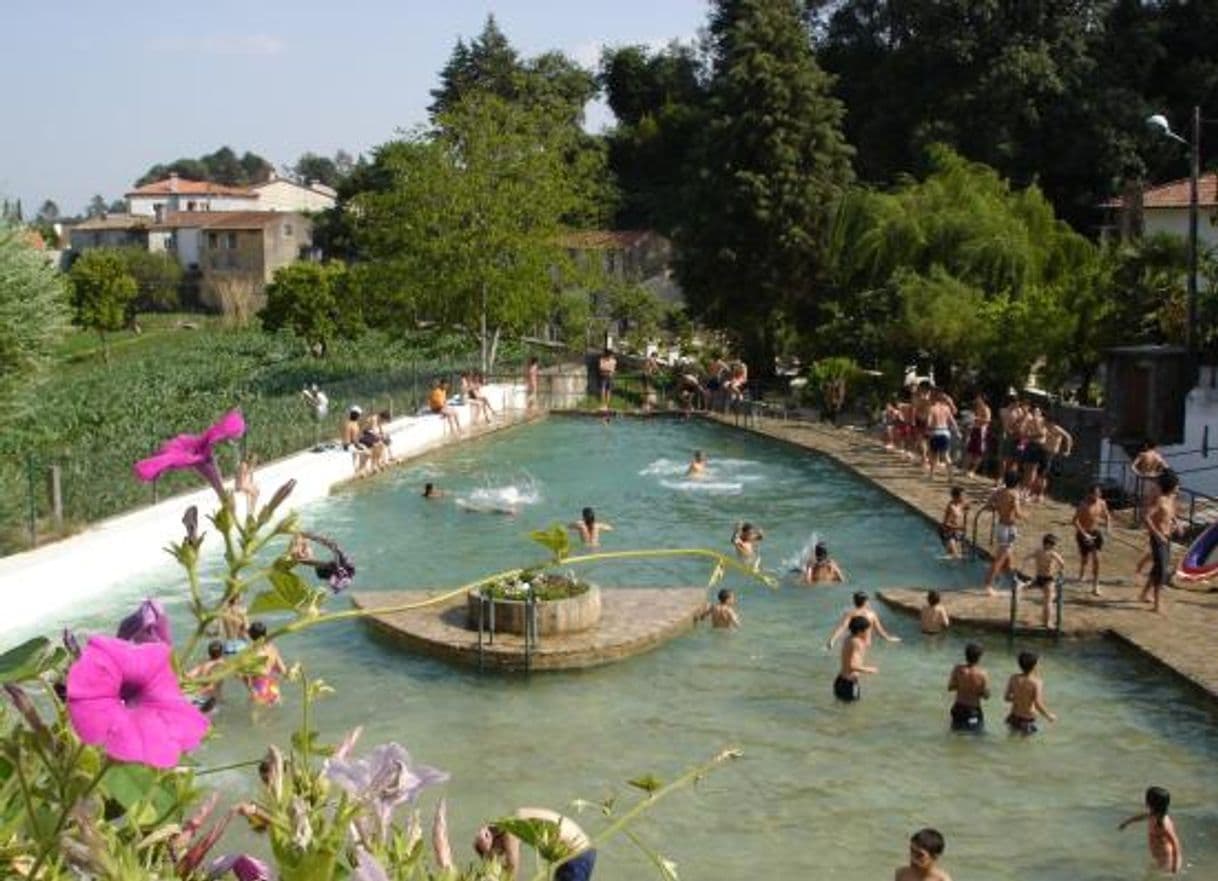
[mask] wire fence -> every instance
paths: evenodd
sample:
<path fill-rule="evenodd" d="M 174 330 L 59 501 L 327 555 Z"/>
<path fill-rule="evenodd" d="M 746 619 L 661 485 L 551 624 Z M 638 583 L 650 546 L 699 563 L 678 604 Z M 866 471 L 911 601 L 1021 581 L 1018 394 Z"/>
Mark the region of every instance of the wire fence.
<path fill-rule="evenodd" d="M 154 454 L 167 438 L 181 432 L 199 432 L 206 426 L 164 425 L 151 418 L 143 438 L 127 438 L 120 447 L 82 443 L 68 447 L 53 443 L 0 457 L 0 553 L 13 553 L 71 533 L 100 520 L 151 505 L 170 496 L 199 487 L 199 478 L 189 473 L 170 472 L 150 483 L 140 483 L 132 473 L 133 460 Z M 224 474 L 233 475 L 241 458 L 252 457 L 262 464 L 338 438 L 349 408 L 357 404 L 365 413 L 388 412 L 394 418 L 417 413 L 425 404 L 436 379 L 447 379 L 450 394 L 459 393 L 461 374 L 480 372 L 478 351 L 450 358 L 391 365 L 373 373 L 320 386 L 329 401 L 324 416 L 302 395 L 303 389 L 282 390 L 276 395 L 240 395 L 230 405 L 242 409 L 247 431 L 239 443 L 217 449 L 217 460 Z M 484 377 L 487 383 L 524 382 L 525 361 L 524 357 L 500 364 Z M 572 358 L 565 350 L 546 348 L 536 352 L 543 369 Z"/>

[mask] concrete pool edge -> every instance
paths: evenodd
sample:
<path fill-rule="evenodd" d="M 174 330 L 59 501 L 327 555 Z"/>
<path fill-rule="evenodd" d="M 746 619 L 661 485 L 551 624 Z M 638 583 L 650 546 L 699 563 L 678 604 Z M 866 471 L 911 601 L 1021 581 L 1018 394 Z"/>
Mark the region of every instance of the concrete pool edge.
<path fill-rule="evenodd" d="M 1214 632 L 1218 632 L 1218 598 L 1212 594 L 1177 590 L 1163 591 L 1170 603 L 1168 615 L 1156 615 L 1135 600 L 1138 586 L 1104 584 L 1105 598 L 1079 601 L 1082 586 L 1067 585 L 1067 608 L 1091 605 L 1089 620 L 1080 628 L 1067 622 L 1066 630 L 1118 640 L 1199 690 L 1211 702 L 1218 702 L 1218 658 L 1208 649 Z M 756 425 L 739 425 L 727 417 L 700 413 L 703 420 L 824 457 L 893 498 L 931 524 L 938 524 L 941 509 L 922 506 L 904 493 L 912 485 L 924 489 L 925 478 L 916 479 L 916 469 L 883 450 L 881 443 L 855 431 L 774 420 L 758 420 Z M 1068 530 L 1074 509 L 1053 501 L 1035 507 L 1025 533 L 1035 536 L 1053 529 Z M 1139 533 L 1114 529 L 1120 536 L 1106 552 L 1105 568 L 1121 571 L 1111 558 L 1128 563 L 1124 571 L 1132 571 L 1141 547 L 1130 539 Z M 993 612 L 962 623 L 993 631 L 1009 630 L 1009 609 L 1005 597 L 997 601 Z M 958 483 L 975 498 L 989 494 L 989 481 L 959 479 Z M 967 591 L 944 591 L 944 596 L 969 595 Z M 1030 548 L 1025 539 L 1017 558 Z M 945 500 L 947 482 L 939 485 Z M 1067 566 L 1076 565 L 1069 556 Z M 988 557 L 984 547 L 977 550 Z"/>

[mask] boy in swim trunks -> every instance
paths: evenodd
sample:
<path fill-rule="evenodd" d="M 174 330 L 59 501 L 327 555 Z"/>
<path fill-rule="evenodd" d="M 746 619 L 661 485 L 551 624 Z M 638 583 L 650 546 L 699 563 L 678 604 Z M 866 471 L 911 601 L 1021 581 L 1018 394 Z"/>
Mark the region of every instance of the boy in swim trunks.
<path fill-rule="evenodd" d="M 1118 829 L 1123 830 L 1130 824 L 1144 820 L 1148 821 L 1148 848 L 1154 864 L 1160 871 L 1172 874 L 1178 874 L 1183 866 L 1182 847 L 1174 827 L 1174 823 L 1168 815 L 1170 796 L 1168 790 L 1155 786 L 1147 788 L 1144 799 L 1146 811 L 1128 818 L 1119 824 Z"/>
<path fill-rule="evenodd" d="M 741 623 L 739 615 L 735 608 L 736 604 L 736 597 L 734 591 L 725 588 L 720 590 L 717 596 L 718 600 L 717 604 L 708 604 L 704 610 L 698 615 L 697 620 L 700 621 L 709 617 L 714 628 L 721 629 L 733 629 L 741 627 Z"/>
<path fill-rule="evenodd" d="M 1159 474 L 1156 480 L 1159 490 L 1159 497 L 1144 519 L 1150 543 L 1152 566 L 1146 583 L 1139 597 L 1140 602 L 1152 601 L 1150 595 L 1153 590 L 1153 612 L 1160 613 L 1160 593 L 1163 586 L 1170 583 L 1171 539 L 1177 530 L 1175 506 L 1179 480 L 1174 471 L 1168 469 Z"/>
<path fill-rule="evenodd" d="M 863 616 L 855 616 L 850 619 L 848 626 L 850 637 L 843 643 L 840 655 L 840 664 L 839 673 L 835 679 L 833 687 L 834 694 L 837 699 L 844 702 L 855 702 L 861 697 L 860 674 L 875 674 L 879 672 L 877 668 L 865 665 L 865 658 L 869 643 L 867 632 L 870 627 L 870 620 Z"/>
<path fill-rule="evenodd" d="M 940 537 L 948 556 L 954 559 L 960 559 L 963 555 L 963 548 L 966 540 L 967 514 L 970 504 L 964 499 L 962 487 L 952 487 L 950 494 L 950 500 L 944 512 L 943 518 L 939 528 Z"/>
<path fill-rule="evenodd" d="M 1024 735 L 1030 735 L 1037 732 L 1036 717 L 1038 713 L 1050 722 L 1056 722 L 1056 716 L 1048 710 L 1043 701 L 1043 684 L 1036 672 L 1038 657 L 1035 652 L 1026 651 L 1019 653 L 1018 662 L 1021 672 L 1010 677 L 1005 691 L 1004 700 L 1012 705 L 1005 721 L 1012 731 Z"/>
<path fill-rule="evenodd" d="M 927 412 L 927 422 L 929 457 L 928 462 L 928 475 L 933 480 L 936 469 L 941 463 L 944 467 L 947 479 L 951 481 L 952 469 L 950 453 L 952 434 L 959 431 L 953 411 L 943 392 L 937 390 L 932 393 L 932 402 Z"/>
<path fill-rule="evenodd" d="M 950 619 L 946 610 L 942 605 L 940 594 L 934 590 L 929 590 L 927 596 L 927 604 L 920 612 L 920 622 L 922 634 L 935 635 L 944 632 L 950 625 Z"/>
<path fill-rule="evenodd" d="M 920 830 L 911 837 L 909 848 L 909 864 L 897 869 L 894 877 L 895 881 L 951 881 L 951 877 L 936 865 L 945 848 L 944 837 L 936 830 L 928 827 Z"/>
<path fill-rule="evenodd" d="M 988 673 L 978 665 L 983 652 L 983 647 L 975 643 L 968 643 L 965 648 L 965 663 L 955 666 L 950 675 L 946 690 L 956 693 L 956 699 L 950 711 L 951 723 L 951 730 L 969 733 L 982 733 L 984 729 L 984 717 L 981 702 L 990 696 Z"/>
<path fill-rule="evenodd" d="M 1042 623 L 1045 628 L 1050 627 L 1051 613 L 1057 581 L 1064 569 L 1064 560 L 1056 550 L 1057 540 L 1053 534 L 1046 534 L 1042 540 L 1042 548 L 1029 554 L 1024 558 L 1024 562 L 1033 561 L 1035 566 L 1035 575 L 1031 581 L 1016 582 L 1016 589 L 1029 585 L 1042 589 L 1044 598 Z"/>
<path fill-rule="evenodd" d="M 186 672 L 186 679 L 197 679 L 205 677 L 223 663 L 224 649 L 224 643 L 219 640 L 213 640 L 207 645 L 208 660 L 195 666 Z M 203 712 L 210 712 L 221 697 L 222 681 L 215 681 L 200 686 L 191 698 L 192 703 Z"/>
<path fill-rule="evenodd" d="M 974 477 L 978 468 L 984 463 L 990 444 L 990 424 L 992 420 L 992 411 L 983 393 L 978 392 L 974 400 L 973 409 L 973 422 L 966 446 L 965 468 L 969 477 Z"/>
<path fill-rule="evenodd" d="M 994 492 L 981 510 L 993 510 L 997 518 L 996 540 L 997 546 L 983 585 L 988 596 L 998 596 L 993 586 L 994 580 L 1000 573 L 1012 569 L 1013 547 L 1017 538 L 1016 525 L 1023 517 L 1017 490 L 1019 483 L 1019 473 L 1011 469 L 1003 477 L 1004 486 Z"/>
<path fill-rule="evenodd" d="M 843 613 L 838 625 L 830 636 L 826 644 L 826 649 L 832 649 L 839 638 L 846 633 L 849 627 L 850 621 L 857 617 L 865 617 L 870 625 L 864 635 L 866 642 L 870 645 L 873 631 L 887 642 L 901 642 L 900 637 L 894 636 L 887 632 L 874 608 L 870 606 L 868 594 L 863 591 L 856 591 L 852 599 L 853 605 Z"/>
<path fill-rule="evenodd" d="M 540 820 L 556 825 L 558 844 L 569 856 L 554 870 L 553 881 L 591 881 L 597 854 L 585 832 L 571 819 L 552 810 L 526 807 L 518 809 L 514 815 L 517 819 Z M 492 824 L 479 828 L 474 843 L 474 849 L 483 859 L 498 862 L 501 866 L 501 873 L 484 876 L 514 880 L 520 864 L 520 844 L 518 838 Z M 449 851 L 446 840 L 443 850 Z M 455 867 L 441 865 L 447 870 Z"/>
<path fill-rule="evenodd" d="M 1092 595 L 1100 596 L 1099 581 L 1100 553 L 1103 547 L 1104 534 L 1110 530 L 1111 520 L 1109 509 L 1103 497 L 1101 485 L 1097 484 L 1092 486 L 1087 496 L 1080 502 L 1072 522 L 1075 529 L 1076 542 L 1080 556 L 1079 581 L 1083 580 L 1089 561 L 1092 569 Z M 1099 528 L 1102 521 L 1103 531 Z"/>

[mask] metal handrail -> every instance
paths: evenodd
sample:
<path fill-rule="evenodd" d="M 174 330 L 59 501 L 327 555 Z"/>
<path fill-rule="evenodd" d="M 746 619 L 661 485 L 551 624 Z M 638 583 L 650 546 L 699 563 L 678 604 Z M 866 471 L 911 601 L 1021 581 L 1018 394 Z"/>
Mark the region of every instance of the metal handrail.
<path fill-rule="evenodd" d="M 991 508 L 979 508 L 974 516 L 972 535 L 972 539 L 970 543 L 970 559 L 975 560 L 978 556 L 979 551 L 978 536 L 980 519 L 983 514 L 988 512 L 991 516 L 990 527 L 990 535 L 989 544 L 993 545 L 996 523 L 996 512 Z"/>

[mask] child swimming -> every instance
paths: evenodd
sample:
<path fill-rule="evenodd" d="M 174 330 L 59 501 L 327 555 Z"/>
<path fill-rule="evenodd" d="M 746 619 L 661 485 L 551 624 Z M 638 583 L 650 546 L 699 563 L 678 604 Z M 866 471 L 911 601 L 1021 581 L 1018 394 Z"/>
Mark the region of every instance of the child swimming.
<path fill-rule="evenodd" d="M 819 543 L 815 546 L 813 559 L 805 564 L 803 575 L 803 581 L 808 584 L 841 582 L 845 581 L 844 574 L 838 565 L 829 555 L 826 545 L 823 543 Z"/>
<path fill-rule="evenodd" d="M 1118 829 L 1123 830 L 1130 824 L 1144 820 L 1148 821 L 1148 849 L 1156 867 L 1161 871 L 1173 874 L 1178 874 L 1183 864 L 1181 843 L 1175 831 L 1174 824 L 1168 814 L 1170 795 L 1167 790 L 1157 786 L 1151 786 L 1146 791 L 1144 799 L 1146 810 L 1128 818 L 1119 824 Z"/>

